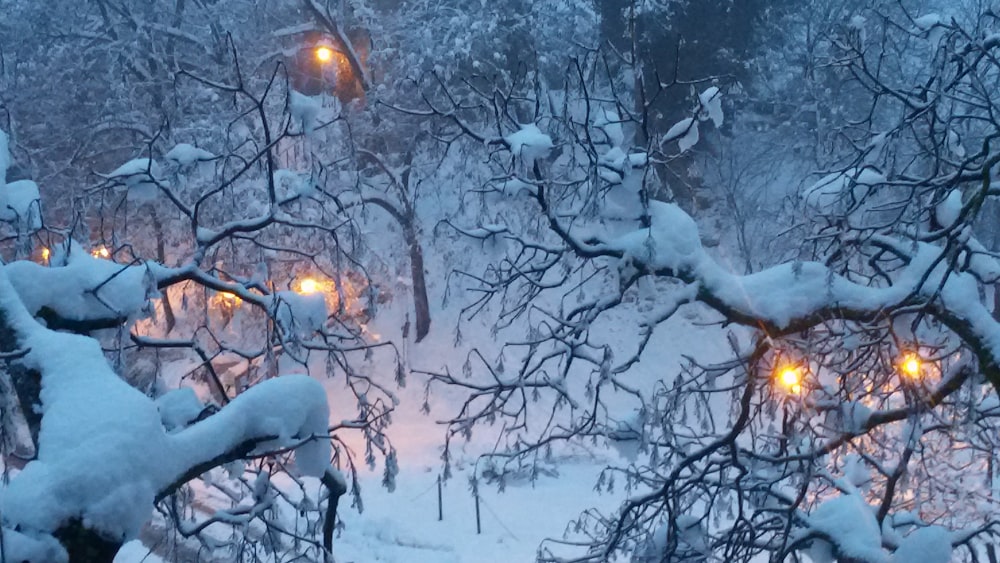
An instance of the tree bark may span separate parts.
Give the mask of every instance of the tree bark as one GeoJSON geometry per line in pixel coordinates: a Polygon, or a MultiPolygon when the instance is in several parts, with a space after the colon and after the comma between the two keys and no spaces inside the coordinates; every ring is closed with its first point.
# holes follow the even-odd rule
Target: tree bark
{"type": "Polygon", "coordinates": [[[420,342],[429,332],[431,321],[429,304],[422,251],[411,219],[404,227],[404,235],[409,248],[409,255],[411,270],[412,290],[414,305],[416,336],[415,341],[420,342]]]}
{"type": "Polygon", "coordinates": [[[412,289],[416,327],[416,342],[420,342],[429,332],[431,321],[427,288],[422,250],[417,233],[416,220],[412,208],[408,207],[402,212],[384,198],[374,198],[368,197],[365,202],[375,205],[385,210],[403,229],[404,242],[408,247],[409,258],[411,269],[412,289]]]}
{"type": "MultiPolygon", "coordinates": [[[[8,360],[6,368],[20,408],[29,429],[36,456],[38,449],[38,437],[42,415],[34,408],[40,401],[39,397],[41,389],[41,375],[35,370],[29,369],[15,360],[8,360]]],[[[19,352],[21,345],[13,329],[7,321],[4,311],[0,308],[0,353],[9,354],[19,352]]]]}
{"type": "MultiPolygon", "coordinates": [[[[151,211],[151,217],[157,239],[156,249],[157,255],[157,259],[160,264],[166,264],[165,242],[164,240],[165,236],[162,225],[154,208],[151,211]]],[[[163,288],[161,301],[163,309],[166,325],[166,333],[169,334],[173,329],[176,323],[176,318],[169,299],[169,288],[163,288]]],[[[183,2],[179,0],[178,5],[179,10],[183,10],[183,2]]]]}
{"type": "Polygon", "coordinates": [[[332,554],[333,540],[333,535],[336,524],[336,519],[339,502],[340,497],[347,492],[346,486],[334,476],[333,470],[328,469],[321,481],[328,490],[329,494],[327,508],[323,524],[323,544],[327,554],[332,554]]]}

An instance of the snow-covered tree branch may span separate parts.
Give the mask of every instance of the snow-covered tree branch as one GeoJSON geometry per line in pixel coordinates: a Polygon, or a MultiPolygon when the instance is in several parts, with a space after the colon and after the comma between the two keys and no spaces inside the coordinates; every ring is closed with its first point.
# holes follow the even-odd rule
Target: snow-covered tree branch
{"type": "Polygon", "coordinates": [[[562,91],[468,92],[478,103],[428,101],[407,111],[436,117],[438,125],[479,142],[502,138],[505,151],[493,155],[494,179],[479,194],[514,208],[533,201],[536,220],[454,228],[470,237],[505,241],[506,254],[484,274],[461,274],[475,286],[479,298],[465,311],[473,317],[497,301],[500,329],[523,317],[532,327],[528,337],[509,340],[497,358],[474,353],[467,362],[484,376],[467,378],[432,372],[434,382],[468,388],[469,398],[448,421],[450,437],[504,420],[497,451],[483,458],[491,474],[503,474],[558,442],[596,436],[632,451],[633,464],[607,471],[624,479],[631,496],[614,514],[585,513],[575,525],[587,538],[565,540],[584,554],[560,557],[557,540],[541,551],[544,561],[604,561],[621,554],[657,562],[700,557],[746,562],[765,552],[775,561],[808,551],[813,561],[901,561],[930,543],[944,543],[929,560],[945,562],[960,548],[974,558],[976,542],[998,531],[994,517],[974,511],[926,511],[923,521],[908,514],[909,507],[946,491],[963,495],[949,480],[953,465],[932,455],[957,440],[974,445],[963,463],[982,468],[980,480],[992,487],[992,440],[981,432],[990,425],[1000,384],[1000,335],[992,289],[1000,273],[996,255],[980,240],[999,162],[995,95],[984,85],[996,76],[993,41],[944,16],[920,18],[892,6],[880,6],[850,21],[855,37],[829,35],[830,68],[869,96],[843,132],[832,169],[800,191],[797,213],[806,220],[793,230],[804,242],[793,259],[746,274],[733,272],[727,260],[708,248],[693,216],[673,202],[656,201],[658,167],[699,147],[699,124],[722,125],[721,90],[703,85],[692,102],[693,113],[642,146],[629,146],[626,134],[642,125],[618,111],[630,103],[615,95],[615,76],[589,80],[591,59],[571,65],[562,91]],[[683,372],[637,380],[653,333],[675,322],[680,311],[732,328],[729,361],[703,364],[692,358],[683,372]],[[608,338],[607,331],[625,311],[641,319],[632,341],[608,338]],[[937,431],[973,420],[968,430],[939,441],[937,431]],[[512,118],[514,106],[531,116],[529,124],[512,118]],[[721,401],[730,400],[729,416],[716,415],[721,401]]]}
{"type": "MultiPolygon", "coordinates": [[[[19,561],[78,561],[105,542],[113,555],[122,542],[137,535],[140,527],[151,517],[154,502],[173,494],[182,484],[219,465],[285,448],[295,448],[297,466],[303,475],[323,476],[329,467],[330,447],[327,430],[328,410],[321,385],[306,376],[288,376],[265,382],[242,394],[214,415],[169,434],[162,418],[177,414],[159,409],[158,404],[124,382],[111,370],[97,342],[86,336],[54,332],[32,319],[10,279],[9,267],[0,268],[0,315],[4,351],[26,349],[28,354],[15,360],[39,379],[38,407],[42,416],[36,458],[2,490],[4,528],[19,530],[5,539],[5,557],[19,561]],[[72,536],[70,531],[76,525],[93,534],[88,545],[80,535],[72,536]],[[54,538],[69,541],[61,547],[54,538]]],[[[34,281],[45,285],[44,275],[34,281]]]]}
{"type": "Polygon", "coordinates": [[[0,23],[0,561],[126,561],[131,545],[166,560],[293,560],[548,561],[896,563],[996,562],[1000,527],[1000,187],[999,16],[977,0],[503,0],[495,2],[350,0],[119,2],[7,2],[0,23]],[[338,514],[343,494],[358,511],[338,514]]]}

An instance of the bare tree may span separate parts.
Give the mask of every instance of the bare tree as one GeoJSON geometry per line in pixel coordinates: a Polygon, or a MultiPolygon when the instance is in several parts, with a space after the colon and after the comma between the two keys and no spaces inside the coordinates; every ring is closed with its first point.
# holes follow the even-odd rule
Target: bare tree
{"type": "Polygon", "coordinates": [[[503,421],[496,450],[481,461],[496,476],[545,457],[557,443],[591,437],[639,453],[629,466],[607,468],[597,488],[626,487],[627,498],[615,513],[586,512],[569,527],[568,537],[541,546],[542,561],[605,561],[619,555],[650,561],[752,560],[764,554],[777,562],[809,553],[813,561],[949,560],[954,551],[971,560],[984,542],[995,541],[994,440],[1000,372],[992,288],[1000,274],[996,253],[975,238],[972,227],[995,190],[997,78],[995,15],[988,10],[962,24],[946,15],[910,13],[898,5],[883,5],[852,18],[844,33],[829,35],[829,69],[867,95],[865,105],[848,112],[851,120],[831,132],[838,142],[826,174],[802,192],[793,234],[800,242],[800,258],[748,274],[732,273],[703,245],[696,220],[673,204],[652,199],[658,188],[647,164],[682,154],[698,143],[697,123],[718,117],[717,88],[698,86],[690,115],[644,146],[608,145],[609,120],[626,129],[639,126],[633,118],[606,119],[625,105],[614,97],[615,79],[595,80],[593,56],[571,64],[559,105],[549,104],[531,87],[481,96],[479,106],[449,104],[456,92],[410,110],[494,150],[495,180],[478,192],[485,197],[507,194],[534,205],[534,219],[455,228],[470,236],[503,240],[510,251],[485,273],[463,275],[476,282],[477,299],[465,312],[474,315],[498,303],[498,329],[524,321],[530,332],[507,341],[498,358],[474,351],[464,376],[428,372],[432,382],[468,389],[469,396],[448,421],[448,440],[503,421]],[[731,328],[729,359],[704,365],[692,358],[677,370],[644,369],[642,361],[658,327],[688,308],[702,311],[731,328]],[[617,312],[626,309],[642,319],[632,342],[613,344],[605,335],[617,312]],[[517,122],[513,105],[533,107],[532,125],[517,122]],[[635,306],[651,291],[656,296],[646,308],[635,306]]]}
{"type": "MultiPolygon", "coordinates": [[[[358,255],[360,243],[357,226],[334,196],[316,184],[329,169],[300,174],[279,167],[281,149],[319,131],[341,126],[338,113],[289,90],[280,64],[261,82],[245,77],[234,49],[230,76],[214,80],[185,70],[177,78],[229,97],[235,104],[225,140],[205,143],[222,156],[182,142],[167,150],[156,135],[138,156],[109,172],[74,205],[100,235],[90,250],[75,241],[91,238],[87,222],[59,228],[22,217],[38,209],[39,193],[7,185],[3,193],[10,213],[0,215],[16,235],[9,241],[29,240],[36,263],[19,259],[0,267],[0,357],[4,405],[17,406],[31,437],[32,453],[4,451],[5,469],[12,460],[23,467],[3,489],[3,557],[20,561],[110,561],[124,540],[135,537],[155,505],[170,533],[194,539],[206,550],[245,551],[245,545],[260,544],[266,552],[289,552],[315,559],[330,557],[338,498],[349,490],[357,496],[356,463],[342,433],[358,433],[369,464],[378,456],[386,458],[385,484],[393,486],[395,452],[384,431],[396,399],[390,388],[356,367],[357,361],[382,349],[395,359],[393,344],[367,341],[364,332],[366,301],[376,295],[358,255]],[[331,427],[324,388],[309,373],[343,378],[344,389],[358,409],[356,417],[331,427]],[[201,402],[188,387],[171,391],[160,369],[167,360],[188,362],[188,375],[202,377],[214,401],[201,402]],[[170,252],[144,238],[153,231],[164,231],[161,221],[169,221],[170,252]],[[206,531],[222,525],[236,530],[232,543],[221,546],[206,531]],[[165,294],[173,293],[175,323],[163,329],[165,294]],[[229,509],[200,499],[208,489],[228,497],[229,509]],[[121,376],[158,397],[155,401],[130,386],[121,376]],[[153,383],[142,380],[143,365],[152,370],[153,383]],[[238,334],[226,330],[229,323],[244,323],[238,334]],[[347,271],[359,286],[348,292],[347,271]]],[[[19,432],[18,421],[5,418],[4,436],[19,432]]]]}

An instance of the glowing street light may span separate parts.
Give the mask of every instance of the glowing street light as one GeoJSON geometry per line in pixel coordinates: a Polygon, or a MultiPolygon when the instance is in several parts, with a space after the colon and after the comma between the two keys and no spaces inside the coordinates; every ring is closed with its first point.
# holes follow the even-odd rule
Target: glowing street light
{"type": "Polygon", "coordinates": [[[305,295],[317,293],[320,289],[320,285],[318,281],[312,278],[304,278],[299,284],[298,293],[305,295]]]}
{"type": "Polygon", "coordinates": [[[904,357],[899,367],[903,373],[912,378],[919,377],[921,373],[922,363],[919,357],[913,353],[907,353],[904,357]]]}
{"type": "Polygon", "coordinates": [[[790,392],[794,394],[797,394],[801,392],[801,374],[799,368],[792,366],[787,366],[780,369],[777,375],[778,382],[790,392]]]}
{"type": "Polygon", "coordinates": [[[94,258],[105,259],[109,259],[111,255],[107,247],[103,245],[95,249],[90,253],[94,258]]]}
{"type": "Polygon", "coordinates": [[[328,47],[324,46],[320,46],[315,49],[315,55],[317,60],[322,63],[327,63],[332,61],[334,54],[332,49],[328,47]]]}
{"type": "Polygon", "coordinates": [[[209,301],[212,307],[227,314],[231,314],[242,305],[242,301],[241,297],[231,292],[219,291],[214,294],[209,301]]]}
{"type": "Polygon", "coordinates": [[[45,247],[43,247],[41,252],[41,256],[43,260],[46,264],[48,263],[51,255],[51,252],[49,248],[45,247]]]}

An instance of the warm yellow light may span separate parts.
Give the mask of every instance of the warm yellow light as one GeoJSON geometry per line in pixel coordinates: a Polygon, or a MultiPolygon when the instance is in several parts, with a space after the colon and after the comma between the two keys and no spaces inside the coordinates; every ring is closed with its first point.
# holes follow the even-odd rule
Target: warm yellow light
{"type": "Polygon", "coordinates": [[[221,310],[231,312],[242,305],[242,300],[237,294],[221,291],[218,292],[211,298],[210,303],[212,306],[221,310]]]}
{"type": "Polygon", "coordinates": [[[305,278],[300,282],[298,292],[302,294],[311,294],[315,293],[319,291],[320,287],[319,283],[315,279],[309,278],[305,278]]]}
{"type": "Polygon", "coordinates": [[[94,249],[91,253],[93,257],[102,259],[106,259],[110,258],[110,252],[105,246],[101,246],[94,249]]]}
{"type": "Polygon", "coordinates": [[[315,49],[315,55],[317,60],[323,63],[330,62],[333,58],[333,50],[325,46],[321,46],[315,49]]]}
{"type": "Polygon", "coordinates": [[[901,370],[907,375],[911,377],[915,377],[920,376],[922,364],[918,356],[912,353],[906,355],[900,365],[901,370]]]}
{"type": "Polygon", "coordinates": [[[781,369],[778,373],[778,379],[779,383],[792,393],[799,393],[801,390],[801,377],[799,369],[793,366],[789,366],[781,369]]]}
{"type": "Polygon", "coordinates": [[[50,249],[46,248],[42,248],[41,255],[43,260],[47,262],[49,259],[51,254],[50,249]]]}

